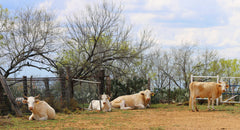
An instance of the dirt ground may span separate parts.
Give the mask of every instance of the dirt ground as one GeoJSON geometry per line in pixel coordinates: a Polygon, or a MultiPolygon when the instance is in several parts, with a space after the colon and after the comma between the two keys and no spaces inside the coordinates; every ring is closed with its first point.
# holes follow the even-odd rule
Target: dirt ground
{"type": "MultiPolygon", "coordinates": [[[[180,107],[172,106],[170,107],[166,105],[160,108],[152,108],[141,110],[120,110],[116,109],[111,112],[89,112],[87,111],[78,113],[70,114],[65,114],[57,113],[56,120],[40,121],[28,121],[27,119],[29,115],[21,118],[8,118],[10,125],[5,125],[1,127],[0,123],[0,129],[57,129],[55,130],[62,129],[145,129],[159,130],[164,129],[173,129],[180,130],[199,129],[203,130],[210,129],[240,129],[240,115],[239,106],[227,108],[225,106],[221,107],[223,109],[218,109],[215,111],[206,111],[206,106],[202,107],[205,109],[200,109],[200,112],[192,112],[185,106],[180,107]]],[[[5,120],[3,118],[1,122],[5,120]]]]}
{"type": "Polygon", "coordinates": [[[80,120],[73,123],[66,123],[64,126],[65,128],[71,126],[75,128],[85,128],[90,129],[94,128],[99,129],[106,129],[104,128],[111,129],[179,129],[184,129],[182,130],[191,129],[240,129],[240,120],[239,115],[231,114],[230,112],[218,111],[207,111],[193,112],[186,110],[179,111],[175,111],[171,110],[169,111],[165,109],[163,110],[158,108],[156,109],[138,110],[134,110],[130,112],[123,111],[119,112],[113,112],[105,114],[96,115],[94,122],[90,118],[88,121],[84,120],[80,120]]]}

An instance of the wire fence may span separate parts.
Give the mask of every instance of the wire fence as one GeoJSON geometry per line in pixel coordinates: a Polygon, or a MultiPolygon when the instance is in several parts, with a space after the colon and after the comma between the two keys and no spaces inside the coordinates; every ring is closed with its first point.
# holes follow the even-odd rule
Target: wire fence
{"type": "MultiPolygon", "coordinates": [[[[27,108],[27,104],[23,104],[22,101],[24,96],[35,96],[40,95],[40,100],[44,100],[45,101],[57,111],[55,112],[62,112],[64,108],[68,108],[70,110],[74,110],[79,109],[84,110],[84,109],[89,102],[94,99],[99,99],[99,87],[98,82],[84,81],[83,80],[79,81],[74,81],[73,87],[74,91],[73,98],[71,99],[70,100],[69,95],[68,82],[64,79],[59,78],[55,77],[33,78],[33,77],[28,78],[25,76],[21,77],[23,78],[9,78],[7,79],[7,83],[10,88],[11,91],[16,100],[15,100],[18,105],[23,113],[30,113],[30,112],[27,108]]],[[[10,112],[11,108],[11,104],[8,104],[8,99],[6,95],[7,94],[2,94],[5,95],[0,97],[0,114],[3,115],[10,112]]],[[[4,92],[5,91],[0,91],[0,92],[4,92]]]]}

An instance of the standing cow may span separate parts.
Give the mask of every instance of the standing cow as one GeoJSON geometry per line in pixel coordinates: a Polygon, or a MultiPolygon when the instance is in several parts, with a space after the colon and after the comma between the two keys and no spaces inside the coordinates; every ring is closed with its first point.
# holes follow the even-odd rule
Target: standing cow
{"type": "Polygon", "coordinates": [[[150,105],[149,104],[151,99],[151,95],[155,94],[153,93],[149,90],[148,89],[144,91],[140,91],[140,92],[135,94],[129,95],[120,96],[115,99],[112,101],[111,102],[113,108],[128,109],[136,109],[134,108],[143,109],[150,105]]]}
{"type": "Polygon", "coordinates": [[[23,100],[23,103],[27,103],[28,104],[28,108],[32,113],[32,114],[29,118],[29,120],[34,120],[32,119],[39,120],[43,120],[54,119],[56,114],[55,115],[55,110],[46,102],[45,101],[41,101],[37,98],[39,98],[39,95],[35,97],[30,96],[30,97],[23,96],[28,100],[23,100]]]}
{"type": "Polygon", "coordinates": [[[194,108],[195,107],[195,110],[198,111],[196,103],[196,98],[208,98],[208,108],[210,111],[210,100],[212,100],[212,108],[214,111],[214,100],[222,95],[222,93],[226,91],[226,88],[230,87],[224,82],[217,83],[213,82],[192,82],[189,86],[190,92],[189,107],[192,107],[192,111],[194,112],[194,108]],[[193,104],[194,106],[193,108],[193,104]]]}

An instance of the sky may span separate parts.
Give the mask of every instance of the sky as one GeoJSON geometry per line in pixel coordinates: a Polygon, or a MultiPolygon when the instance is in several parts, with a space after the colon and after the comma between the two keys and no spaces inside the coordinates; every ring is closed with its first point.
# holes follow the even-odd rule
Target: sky
{"type": "MultiPolygon", "coordinates": [[[[201,48],[206,48],[218,50],[220,57],[233,59],[234,58],[240,58],[240,0],[112,0],[115,2],[121,2],[124,8],[123,14],[129,23],[138,28],[151,28],[157,41],[157,44],[162,47],[174,47],[179,46],[183,43],[196,43],[201,48]]],[[[0,3],[3,8],[7,8],[12,11],[23,8],[27,6],[32,6],[38,8],[43,8],[54,11],[57,15],[57,19],[61,21],[66,20],[66,16],[70,14],[78,13],[88,5],[98,2],[100,0],[0,0],[0,3]]]]}

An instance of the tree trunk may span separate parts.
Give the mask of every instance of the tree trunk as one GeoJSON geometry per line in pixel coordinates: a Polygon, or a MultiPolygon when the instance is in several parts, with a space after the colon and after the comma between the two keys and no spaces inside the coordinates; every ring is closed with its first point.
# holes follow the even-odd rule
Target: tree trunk
{"type": "Polygon", "coordinates": [[[2,86],[6,93],[9,101],[11,105],[11,106],[15,112],[16,114],[16,116],[22,116],[22,113],[17,105],[17,102],[16,104],[15,99],[8,85],[7,84],[7,83],[4,77],[0,74],[0,79],[2,86]]]}

